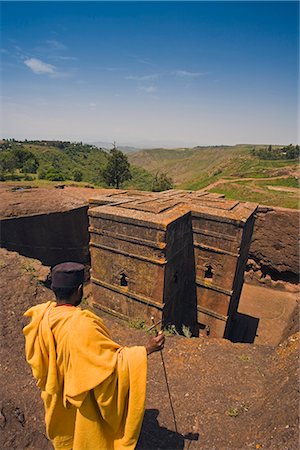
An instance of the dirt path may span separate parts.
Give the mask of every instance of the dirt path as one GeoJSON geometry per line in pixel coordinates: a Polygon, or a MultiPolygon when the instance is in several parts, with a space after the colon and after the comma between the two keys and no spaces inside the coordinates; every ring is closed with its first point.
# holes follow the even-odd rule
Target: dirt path
{"type": "Polygon", "coordinates": [[[288,187],[280,186],[266,186],[267,189],[277,191],[286,192],[299,193],[299,188],[288,187]]]}
{"type": "MultiPolygon", "coordinates": [[[[233,183],[241,181],[268,181],[280,179],[286,179],[290,177],[292,175],[285,175],[281,176],[263,178],[259,178],[255,177],[249,178],[245,178],[225,179],[220,179],[214,182],[202,189],[200,190],[203,191],[209,190],[221,184],[229,183],[233,183]]],[[[300,191],[296,188],[295,187],[295,192],[299,192],[300,191]]]]}
{"type": "MultiPolygon", "coordinates": [[[[274,347],[244,344],[233,344],[227,340],[207,339],[188,339],[177,337],[167,338],[164,357],[178,429],[175,433],[160,355],[155,353],[149,359],[146,411],[138,449],[159,450],[188,449],[192,450],[263,449],[297,450],[298,446],[297,420],[298,412],[297,390],[298,382],[297,372],[298,362],[298,336],[294,335],[276,351],[274,347]]],[[[0,267],[1,271],[0,292],[2,301],[1,314],[1,384],[0,426],[2,430],[0,448],[12,450],[49,450],[51,446],[44,435],[43,410],[39,393],[25,360],[22,327],[26,323],[22,313],[32,305],[52,298],[51,292],[40,283],[48,271],[38,262],[1,249],[0,254],[0,267]]],[[[129,328],[125,323],[103,316],[113,338],[122,344],[143,345],[148,338],[145,332],[129,328]]]]}

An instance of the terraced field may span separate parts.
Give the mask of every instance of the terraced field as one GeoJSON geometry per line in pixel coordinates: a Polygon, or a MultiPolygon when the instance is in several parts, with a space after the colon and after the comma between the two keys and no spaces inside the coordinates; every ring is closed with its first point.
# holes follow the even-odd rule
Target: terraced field
{"type": "Polygon", "coordinates": [[[177,188],[196,190],[205,188],[214,192],[223,193],[228,198],[257,202],[262,204],[292,208],[298,208],[299,176],[299,163],[298,159],[290,160],[263,160],[251,155],[251,149],[260,146],[246,145],[237,145],[230,147],[198,147],[191,149],[160,149],[142,150],[129,156],[130,162],[144,168],[153,173],[160,171],[166,172],[173,180],[177,188]]]}
{"type": "Polygon", "coordinates": [[[297,209],[299,208],[299,183],[296,188],[297,179],[294,177],[290,177],[286,178],[280,178],[265,180],[255,179],[257,180],[244,180],[242,181],[220,180],[220,184],[208,189],[212,192],[225,194],[226,198],[233,199],[237,199],[243,201],[250,201],[261,204],[272,206],[276,206],[297,209]]]}

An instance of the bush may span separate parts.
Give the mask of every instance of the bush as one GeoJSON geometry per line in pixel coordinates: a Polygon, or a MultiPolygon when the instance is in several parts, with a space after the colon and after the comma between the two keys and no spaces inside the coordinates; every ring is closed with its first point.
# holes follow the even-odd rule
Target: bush
{"type": "Polygon", "coordinates": [[[13,153],[12,151],[8,150],[6,151],[2,151],[0,155],[0,166],[1,172],[8,173],[13,173],[18,167],[18,162],[16,157],[13,153]]]}
{"type": "Polygon", "coordinates": [[[65,180],[65,176],[58,170],[52,168],[47,171],[45,175],[45,179],[49,181],[63,181],[65,180]]]}
{"type": "Polygon", "coordinates": [[[298,145],[294,146],[291,144],[287,146],[280,148],[276,148],[274,149],[270,144],[267,148],[257,149],[258,150],[252,149],[251,153],[253,156],[257,156],[260,159],[267,160],[271,160],[294,159],[300,156],[300,149],[298,145]]]}
{"type": "Polygon", "coordinates": [[[21,181],[22,177],[18,174],[12,173],[7,175],[6,176],[6,180],[17,181],[21,181]]]}
{"type": "Polygon", "coordinates": [[[36,158],[28,158],[23,164],[22,169],[21,169],[23,173],[36,173],[39,166],[39,164],[36,158]]]}
{"type": "Polygon", "coordinates": [[[45,179],[47,171],[45,170],[47,169],[42,168],[40,169],[39,169],[37,173],[38,173],[38,178],[41,179],[45,179]]]}
{"type": "Polygon", "coordinates": [[[77,182],[78,182],[82,181],[83,175],[83,173],[78,169],[74,169],[73,174],[73,180],[77,182]]]}
{"type": "Polygon", "coordinates": [[[34,179],[31,175],[25,174],[24,179],[24,181],[33,181],[34,179]]]}
{"type": "Polygon", "coordinates": [[[152,191],[155,192],[159,192],[172,189],[173,187],[173,183],[172,179],[168,177],[166,173],[160,173],[158,172],[155,176],[152,183],[152,191]]]}

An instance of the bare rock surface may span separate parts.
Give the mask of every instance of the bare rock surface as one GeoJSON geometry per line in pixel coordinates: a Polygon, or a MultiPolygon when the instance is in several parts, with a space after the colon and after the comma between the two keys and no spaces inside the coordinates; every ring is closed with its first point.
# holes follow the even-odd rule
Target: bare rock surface
{"type": "Polygon", "coordinates": [[[260,344],[277,345],[293,333],[297,331],[297,319],[299,307],[299,293],[294,293],[276,289],[263,285],[250,285],[246,282],[243,287],[238,310],[239,313],[253,320],[257,320],[257,328],[255,331],[255,343],[260,344]]]}
{"type": "MultiPolygon", "coordinates": [[[[138,449],[206,449],[255,449],[259,448],[288,450],[296,450],[298,446],[298,404],[297,400],[298,374],[298,334],[294,334],[277,348],[264,345],[234,344],[225,340],[199,338],[191,339],[168,336],[163,354],[177,426],[176,432],[172,416],[160,353],[152,355],[149,360],[146,410],[138,449]]],[[[38,389],[25,360],[22,328],[27,320],[21,315],[29,306],[52,299],[52,293],[41,283],[49,271],[38,262],[1,249],[0,254],[0,266],[1,272],[0,293],[2,301],[1,312],[1,392],[0,419],[1,437],[0,445],[2,449],[16,449],[47,450],[52,448],[44,433],[43,408],[38,389]]],[[[144,331],[129,328],[127,324],[102,315],[114,339],[124,345],[143,345],[149,338],[144,331]]],[[[86,288],[85,297],[90,294],[86,288]]]]}
{"type": "Polygon", "coordinates": [[[281,208],[273,208],[260,206],[258,209],[250,251],[249,257],[257,263],[258,267],[253,271],[261,270],[264,275],[268,274],[274,279],[286,279],[286,281],[292,280],[297,283],[299,275],[299,247],[298,243],[299,229],[299,211],[281,208]]]}
{"type": "MultiPolygon", "coordinates": [[[[281,280],[286,281],[298,282],[299,272],[299,248],[298,244],[299,224],[299,211],[287,209],[259,206],[250,251],[249,258],[258,265],[254,270],[250,261],[248,269],[247,282],[271,285],[274,281],[280,280],[274,287],[285,290],[286,286],[279,285],[281,280]],[[270,281],[266,276],[270,276],[270,281]]],[[[53,212],[66,211],[87,206],[89,198],[108,193],[108,189],[93,189],[86,187],[65,186],[64,189],[57,189],[53,186],[45,188],[37,187],[29,188],[19,183],[0,183],[0,219],[41,214],[47,214],[53,212]]],[[[111,188],[110,193],[117,192],[111,188]]]]}
{"type": "Polygon", "coordinates": [[[77,187],[67,186],[62,189],[57,189],[53,186],[46,188],[39,188],[35,187],[29,188],[25,186],[13,184],[9,185],[0,183],[0,218],[5,218],[47,213],[61,211],[65,211],[87,205],[90,197],[98,194],[102,194],[108,190],[102,189],[96,189],[77,187]]]}

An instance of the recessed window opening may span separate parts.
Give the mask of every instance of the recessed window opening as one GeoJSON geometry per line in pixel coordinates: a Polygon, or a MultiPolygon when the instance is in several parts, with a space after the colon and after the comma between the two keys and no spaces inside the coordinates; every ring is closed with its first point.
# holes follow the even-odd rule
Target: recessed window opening
{"type": "Polygon", "coordinates": [[[178,272],[175,272],[173,277],[174,283],[177,283],[178,281],[178,272]]]}
{"type": "Polygon", "coordinates": [[[213,267],[210,265],[206,266],[205,267],[204,278],[208,279],[212,279],[213,277],[213,267]]]}
{"type": "Polygon", "coordinates": [[[128,286],[128,278],[125,273],[121,273],[120,276],[120,285],[122,286],[126,286],[124,287],[128,286]]]}

